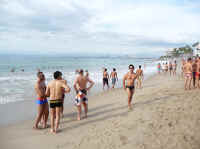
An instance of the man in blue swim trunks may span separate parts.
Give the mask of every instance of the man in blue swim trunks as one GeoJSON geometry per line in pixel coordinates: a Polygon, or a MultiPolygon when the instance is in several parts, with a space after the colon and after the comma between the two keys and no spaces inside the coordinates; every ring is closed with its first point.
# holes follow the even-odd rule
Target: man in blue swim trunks
{"type": "Polygon", "coordinates": [[[38,129],[38,125],[39,123],[42,119],[43,117],[43,128],[46,128],[47,126],[48,115],[49,115],[48,103],[47,99],[45,95],[46,90],[45,77],[43,73],[42,72],[38,72],[37,75],[38,79],[36,84],[35,85],[35,89],[37,96],[36,102],[38,106],[38,113],[35,123],[33,127],[34,129],[38,129]]]}

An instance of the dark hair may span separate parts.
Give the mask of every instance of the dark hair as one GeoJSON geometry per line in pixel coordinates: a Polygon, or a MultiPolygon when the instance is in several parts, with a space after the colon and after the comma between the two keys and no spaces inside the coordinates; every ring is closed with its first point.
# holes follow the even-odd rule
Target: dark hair
{"type": "Polygon", "coordinates": [[[79,73],[82,74],[83,74],[83,69],[80,69],[79,73]]]}
{"type": "Polygon", "coordinates": [[[129,70],[131,66],[132,67],[134,68],[134,65],[132,64],[130,64],[129,66],[129,70]]]}
{"type": "Polygon", "coordinates": [[[62,73],[60,71],[56,71],[55,73],[54,71],[54,79],[58,79],[61,75],[62,77],[62,73]]]}
{"type": "Polygon", "coordinates": [[[105,70],[106,71],[107,71],[106,67],[105,70]]]}
{"type": "Polygon", "coordinates": [[[40,74],[44,72],[39,72],[41,71],[37,72],[37,76],[38,78],[40,74]]]}
{"type": "Polygon", "coordinates": [[[141,68],[141,65],[139,65],[139,68],[141,68]]]}
{"type": "Polygon", "coordinates": [[[191,61],[193,59],[189,58],[188,57],[188,61],[191,61]]]}
{"type": "Polygon", "coordinates": [[[113,71],[116,71],[115,67],[114,69],[113,67],[113,71]]]}

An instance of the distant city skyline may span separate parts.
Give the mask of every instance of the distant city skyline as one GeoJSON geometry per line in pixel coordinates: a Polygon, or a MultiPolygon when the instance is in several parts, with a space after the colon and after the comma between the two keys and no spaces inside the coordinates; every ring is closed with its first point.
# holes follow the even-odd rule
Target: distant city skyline
{"type": "Polygon", "coordinates": [[[169,48],[184,46],[186,44],[192,44],[200,40],[199,20],[200,9],[200,2],[196,0],[185,0],[181,1],[177,0],[168,0],[164,1],[158,0],[144,0],[140,1],[132,0],[64,0],[57,1],[51,0],[31,0],[27,1],[15,0],[0,0],[0,54],[31,54],[68,55],[72,54],[89,55],[104,55],[108,54],[121,55],[125,55],[129,54],[135,56],[158,56],[163,54],[169,48]]]}

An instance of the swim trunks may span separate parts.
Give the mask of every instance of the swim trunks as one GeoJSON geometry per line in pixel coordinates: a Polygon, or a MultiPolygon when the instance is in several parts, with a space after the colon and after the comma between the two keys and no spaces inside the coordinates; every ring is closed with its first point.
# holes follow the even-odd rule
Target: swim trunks
{"type": "Polygon", "coordinates": [[[40,105],[43,104],[47,103],[49,101],[46,99],[38,99],[37,98],[36,103],[40,105]]]}
{"type": "Polygon", "coordinates": [[[50,108],[62,107],[63,105],[62,99],[57,99],[59,100],[50,100],[50,108]]]}
{"type": "Polygon", "coordinates": [[[196,72],[195,75],[197,77],[199,77],[200,73],[198,72],[196,72]]]}
{"type": "Polygon", "coordinates": [[[106,83],[108,86],[108,78],[103,78],[103,82],[104,86],[106,83]]]}
{"type": "Polygon", "coordinates": [[[133,86],[126,86],[127,89],[128,87],[131,91],[135,89],[135,88],[134,84],[133,86]]]}
{"type": "Polygon", "coordinates": [[[192,73],[185,73],[185,79],[190,78],[192,78],[192,73]]]}
{"type": "Polygon", "coordinates": [[[116,82],[116,78],[112,78],[112,83],[114,86],[116,82]]]}
{"type": "Polygon", "coordinates": [[[75,105],[79,106],[82,104],[80,103],[84,103],[88,104],[88,98],[86,97],[87,93],[87,92],[84,88],[83,90],[79,90],[79,91],[75,98],[75,105]]]}

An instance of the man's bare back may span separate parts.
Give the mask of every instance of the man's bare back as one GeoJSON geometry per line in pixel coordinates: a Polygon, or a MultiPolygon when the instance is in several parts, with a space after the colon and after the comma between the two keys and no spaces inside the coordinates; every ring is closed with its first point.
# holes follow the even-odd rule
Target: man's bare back
{"type": "Polygon", "coordinates": [[[116,78],[117,77],[117,73],[115,72],[111,72],[111,78],[116,78]]]}
{"type": "Polygon", "coordinates": [[[50,95],[50,100],[61,100],[63,97],[63,89],[65,89],[68,93],[70,90],[70,89],[66,82],[65,82],[62,80],[53,80],[48,84],[47,88],[47,92],[46,93],[49,97],[50,95]]]}
{"type": "Polygon", "coordinates": [[[184,73],[192,73],[192,64],[188,62],[184,65],[184,73]]]}

